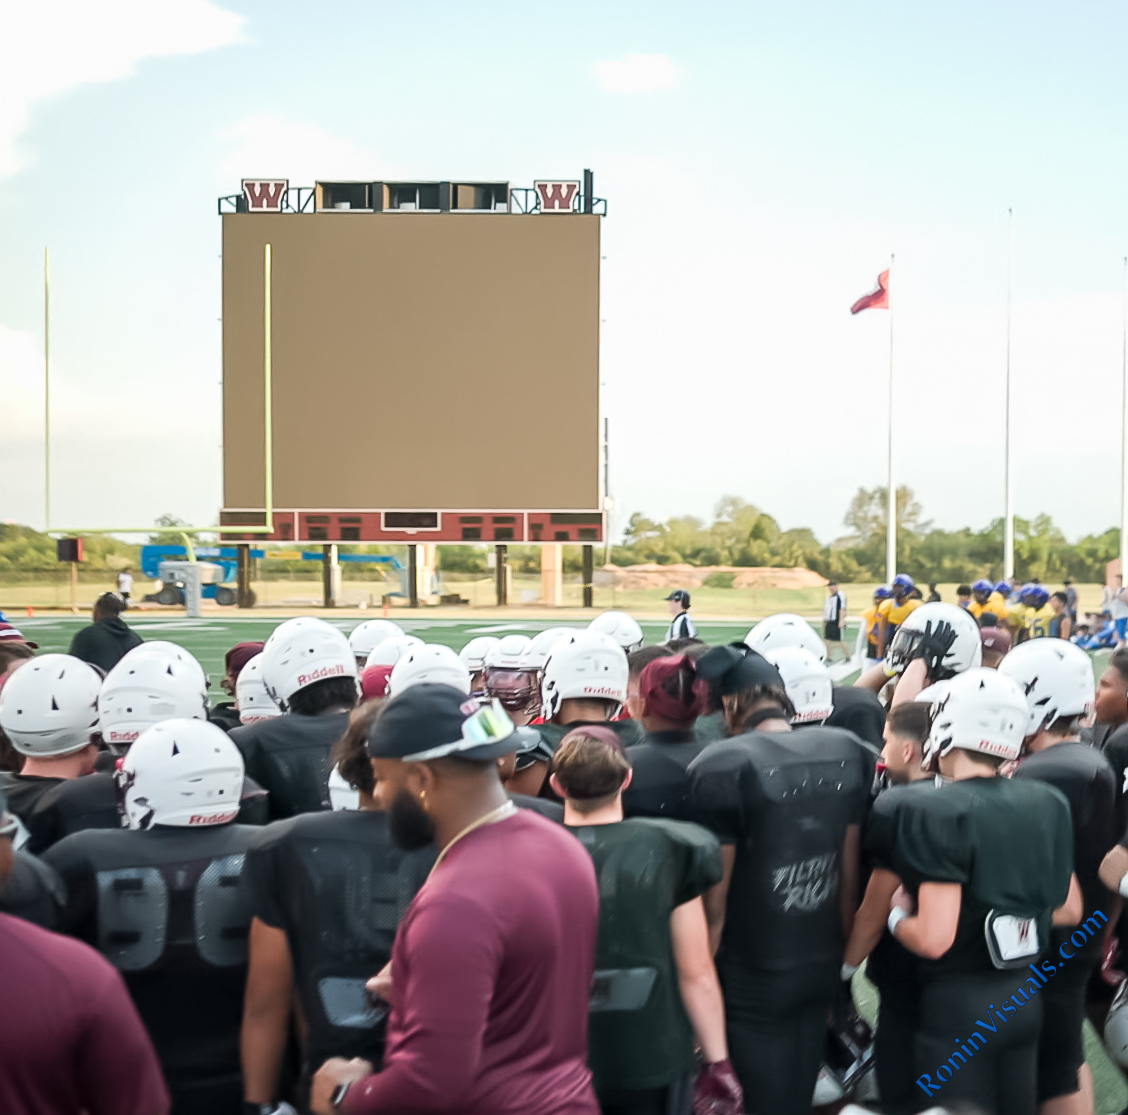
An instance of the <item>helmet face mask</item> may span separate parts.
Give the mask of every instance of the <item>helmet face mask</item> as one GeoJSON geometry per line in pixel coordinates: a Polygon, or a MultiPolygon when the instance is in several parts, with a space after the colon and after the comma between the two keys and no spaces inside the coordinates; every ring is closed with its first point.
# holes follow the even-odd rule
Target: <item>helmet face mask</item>
{"type": "Polygon", "coordinates": [[[940,681],[982,664],[982,645],[978,624],[966,610],[955,605],[939,602],[920,605],[897,628],[886,655],[886,668],[891,674],[900,675],[910,662],[919,658],[924,660],[929,682],[940,681]]]}
{"type": "Polygon", "coordinates": [[[498,667],[487,667],[484,673],[484,686],[487,697],[497,700],[508,712],[529,713],[535,714],[540,709],[540,696],[537,672],[532,670],[498,667]]]}

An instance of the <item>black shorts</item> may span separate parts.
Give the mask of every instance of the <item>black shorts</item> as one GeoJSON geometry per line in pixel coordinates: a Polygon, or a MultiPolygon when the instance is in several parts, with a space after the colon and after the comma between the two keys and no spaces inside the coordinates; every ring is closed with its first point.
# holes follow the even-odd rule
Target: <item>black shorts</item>
{"type": "Polygon", "coordinates": [[[836,642],[841,641],[842,637],[841,632],[841,625],[827,621],[824,624],[824,637],[825,641],[836,642]]]}
{"type": "Polygon", "coordinates": [[[1089,982],[1097,963],[1095,958],[1086,962],[1082,957],[1077,956],[1061,967],[1041,991],[1044,998],[1042,1027],[1038,1047],[1037,1074],[1037,1097],[1039,1103],[1076,1092],[1078,1088],[1077,1073],[1084,1060],[1082,1029],[1086,1014],[1086,999],[1089,982]]]}

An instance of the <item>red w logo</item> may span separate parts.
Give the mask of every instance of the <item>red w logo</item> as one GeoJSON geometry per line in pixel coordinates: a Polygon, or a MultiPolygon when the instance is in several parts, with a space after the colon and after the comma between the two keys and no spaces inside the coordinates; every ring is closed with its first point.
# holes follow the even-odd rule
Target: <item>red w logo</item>
{"type": "Polygon", "coordinates": [[[539,199],[541,212],[571,212],[573,200],[580,187],[580,183],[576,181],[534,181],[534,187],[539,199]]]}
{"type": "Polygon", "coordinates": [[[263,212],[281,212],[283,201],[288,190],[288,179],[264,180],[242,179],[242,189],[247,202],[248,210],[263,212]]]}

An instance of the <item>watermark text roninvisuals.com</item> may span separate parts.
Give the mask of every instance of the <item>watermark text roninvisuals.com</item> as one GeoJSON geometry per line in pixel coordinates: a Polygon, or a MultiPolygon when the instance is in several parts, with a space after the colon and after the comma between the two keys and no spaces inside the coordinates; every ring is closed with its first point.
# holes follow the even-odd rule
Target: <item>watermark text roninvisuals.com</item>
{"type": "MultiPolygon", "coordinates": [[[[986,1009],[987,1021],[978,1018],[974,1021],[977,1028],[967,1039],[955,1038],[957,1048],[945,1063],[937,1067],[934,1073],[923,1073],[916,1082],[926,1095],[933,1096],[980,1049],[986,1045],[991,1035],[997,1033],[999,1023],[1006,1024],[1011,1016],[1031,999],[1064,964],[1046,958],[1037,965],[1031,963],[1027,966],[1032,973],[1014,992],[1010,998],[1004,1000],[997,1006],[992,1002],[986,1009]]],[[[1079,949],[1089,942],[1109,921],[1102,911],[1098,910],[1082,922],[1058,951],[1061,961],[1070,960],[1075,953],[1069,946],[1079,949]]]]}

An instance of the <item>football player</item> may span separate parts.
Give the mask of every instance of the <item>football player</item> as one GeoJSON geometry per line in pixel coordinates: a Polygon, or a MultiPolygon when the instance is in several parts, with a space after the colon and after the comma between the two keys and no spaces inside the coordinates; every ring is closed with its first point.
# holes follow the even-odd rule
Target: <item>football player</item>
{"type": "Polygon", "coordinates": [[[834,710],[832,696],[833,684],[826,666],[807,650],[793,647],[780,647],[766,652],[764,657],[777,668],[784,682],[784,688],[794,710],[790,722],[793,727],[823,724],[834,710]]]}
{"type": "Polygon", "coordinates": [[[710,1112],[742,1112],[740,1089],[728,1057],[721,991],[709,949],[702,895],[722,878],[721,854],[717,839],[696,824],[648,818],[625,819],[621,793],[631,780],[631,763],[612,729],[592,724],[567,732],[553,759],[552,787],[564,800],[565,822],[592,858],[600,891],[595,981],[589,1011],[589,1064],[602,1115],[630,1115],[641,1110],[686,1111],[693,1084],[716,1093],[710,1112]],[[696,1046],[705,1065],[699,1071],[696,1046]]]}
{"type": "Polygon", "coordinates": [[[891,597],[891,590],[882,584],[874,590],[872,604],[862,612],[862,621],[865,626],[866,634],[866,667],[871,667],[880,663],[881,657],[878,652],[879,616],[879,609],[882,603],[891,597]]]}
{"type": "MultiPolygon", "coordinates": [[[[1081,889],[1084,918],[1090,918],[1107,903],[1108,896],[1098,876],[1102,860],[1116,840],[1115,815],[1116,785],[1113,770],[1107,758],[1079,740],[1080,725],[1092,710],[1095,683],[1090,658],[1083,650],[1061,640],[1033,640],[1014,649],[999,663],[999,673],[1014,680],[1025,692],[1029,713],[1024,749],[1026,753],[1012,776],[1017,779],[1033,779],[1057,788],[1069,802],[1073,835],[1073,868],[1081,889]]],[[[1088,982],[1101,961],[1102,934],[1097,934],[1080,947],[1072,947],[1073,956],[1046,988],[1038,1050],[1038,1101],[1042,1105],[1074,1095],[1081,1101],[1078,1110],[1092,1111],[1092,1079],[1084,1058],[1082,1036],[1088,982]]],[[[1069,929],[1052,929],[1048,938],[1052,955],[1069,942],[1069,929]]]]}
{"type": "Polygon", "coordinates": [[[25,823],[44,794],[64,781],[91,773],[97,754],[96,734],[98,727],[97,699],[103,681],[96,669],[80,659],[60,654],[46,654],[30,660],[7,681],[0,693],[0,728],[23,760],[19,774],[0,772],[0,791],[6,795],[9,810],[25,823]]]}
{"type": "Polygon", "coordinates": [[[484,689],[487,697],[498,700],[516,726],[525,726],[538,716],[540,709],[539,672],[528,656],[533,641],[525,635],[511,634],[503,637],[486,654],[484,670],[484,689]]]}
{"type": "Polygon", "coordinates": [[[115,776],[125,828],[81,831],[53,845],[44,858],[62,877],[67,889],[66,931],[96,947],[122,974],[157,1051],[177,1115],[238,1115],[241,1109],[239,1037],[251,910],[243,875],[244,856],[262,829],[235,824],[244,774],[240,752],[222,730],[202,719],[173,719],[150,727],[134,742],[115,776]]]}
{"type": "Polygon", "coordinates": [[[866,819],[863,852],[872,871],[845,950],[841,977],[847,982],[868,955],[866,977],[878,987],[880,1000],[874,1051],[879,1094],[891,1115],[903,1115],[916,1109],[920,1094],[913,1084],[913,1040],[919,1024],[920,992],[917,958],[889,934],[886,924],[892,897],[900,884],[892,858],[898,809],[917,794],[935,789],[935,776],[923,769],[923,748],[930,731],[931,717],[928,705],[910,700],[891,709],[885,727],[885,742],[882,754],[885,777],[891,788],[879,793],[866,819]]]}
{"type": "Polygon", "coordinates": [[[887,924],[890,934],[919,958],[921,997],[913,1067],[915,1086],[927,1096],[941,1095],[945,1106],[960,1102],[1008,1115],[1032,1112],[1036,1106],[1036,1057],[1043,1012],[1041,990],[1061,973],[1051,959],[1034,965],[1048,942],[1051,925],[1076,925],[1082,912],[1081,892],[1074,873],[1069,805],[1056,789],[1032,779],[997,778],[999,765],[1019,756],[1030,713],[1022,688],[997,670],[975,667],[926,689],[916,698],[931,706],[932,722],[924,754],[926,770],[939,770],[946,784],[897,810],[891,868],[903,885],[893,895],[887,924]]]}
{"type": "Polygon", "coordinates": [[[993,614],[998,618],[1000,622],[1005,622],[1007,618],[1007,607],[1005,598],[999,593],[994,585],[988,580],[981,578],[971,584],[972,599],[968,606],[968,611],[977,619],[986,612],[993,614]]]}
{"type": "Polygon", "coordinates": [[[602,613],[591,621],[587,630],[607,635],[620,645],[626,654],[640,648],[644,641],[643,633],[638,623],[627,613],[615,610],[610,610],[602,613]]]}
{"type": "Polygon", "coordinates": [[[336,628],[317,618],[302,617],[283,622],[269,637],[262,652],[261,670],[266,689],[285,714],[236,728],[229,734],[241,751],[249,774],[268,791],[271,820],[330,807],[328,787],[330,749],[342,734],[358,698],[356,657],[345,636],[336,628]]]}
{"type": "Polygon", "coordinates": [[[489,650],[501,640],[493,636],[479,636],[470,640],[459,652],[459,656],[471,674],[471,691],[478,695],[484,695],[484,678],[485,660],[489,650]]]}
{"type": "MultiPolygon", "coordinates": [[[[656,817],[691,820],[688,766],[706,745],[695,734],[693,726],[708,702],[708,683],[698,676],[693,661],[684,655],[655,655],[643,669],[637,681],[636,718],[646,733],[642,741],[629,749],[632,777],[630,783],[623,787],[623,807],[627,816],[656,817]]],[[[655,648],[642,648],[636,655],[655,648]]]]}
{"type": "Polygon", "coordinates": [[[358,671],[364,667],[376,646],[390,638],[403,638],[404,631],[394,622],[383,619],[363,621],[349,634],[349,644],[353,651],[357,663],[358,671]]]}
{"type": "Polygon", "coordinates": [[[235,701],[240,723],[244,725],[282,715],[282,710],[267,690],[261,671],[262,659],[261,654],[251,659],[242,669],[236,684],[235,701]]]}
{"type": "MultiPolygon", "coordinates": [[[[207,678],[201,666],[189,653],[171,643],[146,643],[125,655],[104,679],[98,698],[98,727],[103,743],[110,749],[98,759],[123,755],[144,730],[168,718],[207,718],[207,678]]],[[[92,773],[59,784],[43,794],[28,817],[29,851],[37,854],[68,835],[88,829],[114,829],[122,827],[111,770],[96,770],[92,773]]],[[[240,801],[240,824],[265,824],[268,810],[266,791],[252,779],[245,778],[240,801]]]]}
{"type": "Polygon", "coordinates": [[[730,1053],[750,1110],[795,1115],[809,1110],[824,1050],[827,1016],[837,994],[846,932],[857,903],[859,827],[873,780],[873,763],[850,732],[819,726],[792,733],[789,721],[794,712],[778,671],[758,653],[734,646],[715,648],[698,660],[699,672],[714,672],[728,662],[717,678],[730,727],[743,734],[709,745],[690,765],[692,805],[696,815],[721,841],[724,876],[706,897],[706,909],[724,995],[730,1053]]]}
{"type": "Polygon", "coordinates": [[[419,648],[414,648],[395,663],[388,678],[387,696],[394,697],[410,686],[424,683],[448,685],[469,696],[471,691],[472,682],[470,670],[459,656],[449,647],[439,644],[425,644],[419,648]]]}
{"type": "Polygon", "coordinates": [[[878,610],[879,621],[878,640],[878,657],[883,659],[899,625],[915,610],[922,605],[919,594],[915,595],[915,585],[911,577],[905,574],[898,574],[892,579],[890,599],[883,601],[878,610]]]}
{"type": "Polygon", "coordinates": [[[241,723],[235,698],[238,680],[247,663],[260,655],[264,645],[262,642],[242,642],[229,649],[225,656],[225,671],[220,683],[221,690],[234,700],[212,706],[208,711],[208,719],[227,731],[241,723]]]}
{"type": "Polygon", "coordinates": [[[366,751],[367,737],[381,708],[377,702],[356,708],[332,756],[343,779],[358,792],[356,811],[307,813],[269,826],[247,857],[244,872],[253,914],[241,1041],[244,1104],[272,1110],[280,1097],[280,1076],[295,1004],[302,1020],[302,1068],[299,1088],[302,1105],[311,1075],[331,1056],[361,1057],[378,1066],[382,1063],[384,1006],[369,999],[365,982],[388,963],[397,923],[435,861],[433,848],[404,853],[391,842],[387,813],[379,810],[373,797],[374,775],[366,751]]]}

